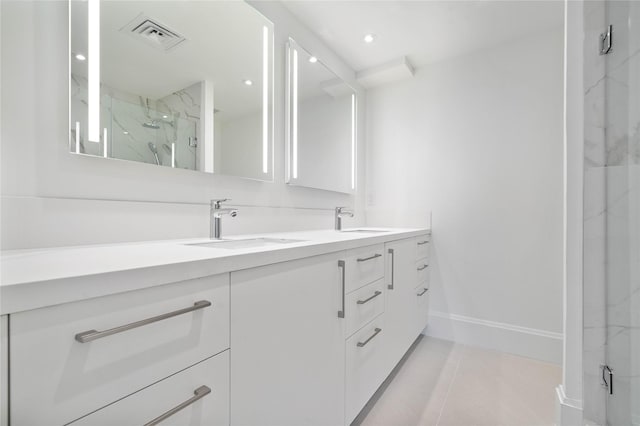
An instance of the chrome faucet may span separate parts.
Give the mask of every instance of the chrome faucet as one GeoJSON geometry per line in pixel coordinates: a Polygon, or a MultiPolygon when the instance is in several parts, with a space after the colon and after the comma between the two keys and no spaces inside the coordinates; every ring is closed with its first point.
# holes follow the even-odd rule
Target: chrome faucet
{"type": "Polygon", "coordinates": [[[346,216],[353,217],[354,217],[354,214],[352,210],[347,210],[346,207],[336,207],[335,210],[335,230],[340,231],[342,230],[342,217],[346,216]]]}
{"type": "Polygon", "coordinates": [[[221,203],[223,202],[230,201],[230,199],[217,199],[211,200],[210,207],[210,239],[221,239],[221,216],[227,214],[233,217],[237,216],[239,210],[230,208],[221,208],[221,203]]]}

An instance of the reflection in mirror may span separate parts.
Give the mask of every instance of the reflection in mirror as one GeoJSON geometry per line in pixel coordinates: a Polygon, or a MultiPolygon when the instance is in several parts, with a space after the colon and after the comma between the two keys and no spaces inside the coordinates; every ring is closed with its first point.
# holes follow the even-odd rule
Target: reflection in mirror
{"type": "Polygon", "coordinates": [[[70,152],[140,162],[162,166],[238,176],[262,180],[273,180],[272,120],[273,25],[244,1],[129,1],[71,0],[70,152]]]}
{"type": "Polygon", "coordinates": [[[356,93],[353,89],[322,63],[322,59],[301,48],[294,40],[290,39],[288,47],[288,88],[287,99],[289,124],[288,135],[288,159],[287,182],[291,184],[348,193],[353,193],[356,185],[356,93]]]}

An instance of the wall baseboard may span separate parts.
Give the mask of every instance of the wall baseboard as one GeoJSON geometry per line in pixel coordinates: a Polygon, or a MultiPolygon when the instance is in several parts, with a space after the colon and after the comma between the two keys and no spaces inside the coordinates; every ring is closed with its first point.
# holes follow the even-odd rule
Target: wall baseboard
{"type": "Polygon", "coordinates": [[[429,326],[423,331],[425,335],[466,344],[514,354],[560,365],[562,361],[562,354],[563,334],[513,325],[454,314],[432,311],[429,315],[429,326]]]}
{"type": "Polygon", "coordinates": [[[566,396],[563,385],[556,386],[556,426],[581,426],[583,423],[583,418],[582,401],[569,398],[566,396]]]}

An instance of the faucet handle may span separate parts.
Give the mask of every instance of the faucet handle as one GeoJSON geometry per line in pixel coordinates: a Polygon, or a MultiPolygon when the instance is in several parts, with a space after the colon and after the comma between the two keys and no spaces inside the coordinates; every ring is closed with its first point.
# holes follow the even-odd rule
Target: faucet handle
{"type": "Polygon", "coordinates": [[[335,210],[336,214],[341,215],[341,214],[350,215],[352,218],[354,214],[353,211],[354,210],[347,209],[347,207],[343,207],[345,206],[341,207],[336,207],[335,210]]]}
{"type": "Polygon", "coordinates": [[[211,202],[211,206],[215,208],[219,208],[221,207],[221,203],[224,202],[231,201],[231,199],[230,199],[224,198],[226,199],[212,199],[211,202]]]}

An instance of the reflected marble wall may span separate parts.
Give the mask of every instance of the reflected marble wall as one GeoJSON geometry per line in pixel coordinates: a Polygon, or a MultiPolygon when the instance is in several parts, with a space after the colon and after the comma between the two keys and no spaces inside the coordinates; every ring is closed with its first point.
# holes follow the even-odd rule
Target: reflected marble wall
{"type": "MultiPolygon", "coordinates": [[[[156,100],[122,92],[104,85],[101,86],[101,127],[107,129],[107,157],[167,166],[195,170],[197,166],[197,146],[200,118],[201,83],[197,83],[163,98],[156,100]],[[150,143],[154,146],[158,156],[157,160],[150,143]]],[[[88,107],[87,80],[83,76],[71,75],[71,125],[70,150],[75,153],[75,123],[79,122],[79,152],[91,155],[104,156],[104,143],[86,142],[86,136],[88,107]]]]}
{"type": "Polygon", "coordinates": [[[640,30],[640,3],[632,1],[585,2],[585,173],[584,240],[584,417],[588,423],[616,425],[640,425],[640,30]],[[608,55],[600,56],[598,51],[599,37],[609,23],[614,27],[614,50],[608,55]],[[615,377],[614,395],[610,396],[602,385],[600,365],[606,363],[614,369],[615,377]]]}

